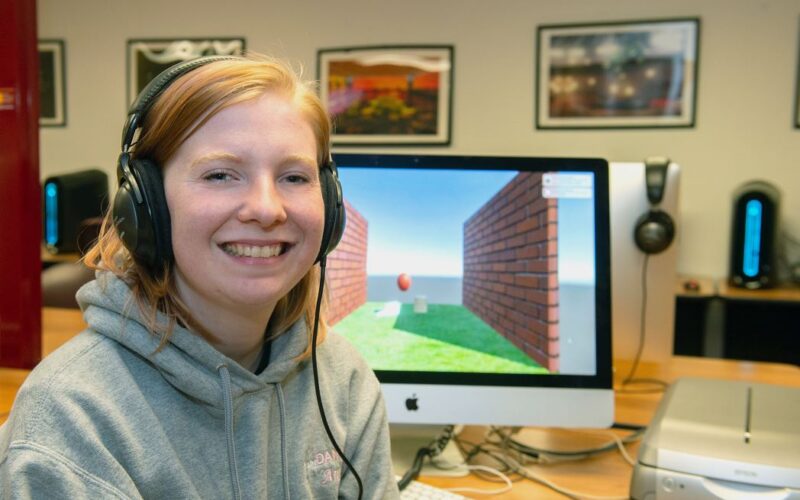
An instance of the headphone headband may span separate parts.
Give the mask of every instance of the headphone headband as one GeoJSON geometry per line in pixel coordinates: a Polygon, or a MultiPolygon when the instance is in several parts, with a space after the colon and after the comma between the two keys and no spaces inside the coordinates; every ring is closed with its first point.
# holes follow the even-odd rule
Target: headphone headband
{"type": "Polygon", "coordinates": [[[168,68],[161,72],[145,86],[129,109],[127,121],[122,134],[122,151],[127,153],[132,143],[133,137],[141,122],[158,96],[176,79],[200,66],[222,60],[235,60],[241,58],[236,56],[229,56],[217,55],[203,57],[179,63],[168,68]]]}

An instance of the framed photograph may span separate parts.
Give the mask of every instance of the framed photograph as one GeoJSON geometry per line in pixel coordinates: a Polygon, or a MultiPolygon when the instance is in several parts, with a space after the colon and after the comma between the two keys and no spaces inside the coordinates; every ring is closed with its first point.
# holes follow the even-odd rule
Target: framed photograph
{"type": "Polygon", "coordinates": [[[165,69],[177,63],[203,56],[216,55],[243,55],[245,48],[245,38],[211,38],[203,39],[185,38],[183,39],[148,39],[128,40],[127,47],[127,91],[128,105],[132,104],[139,93],[152,79],[165,69]]]}
{"type": "Polygon", "coordinates": [[[593,24],[538,26],[536,96],[536,129],[694,127],[695,120],[700,22],[698,18],[593,24]]]}
{"type": "Polygon", "coordinates": [[[355,146],[400,145],[450,145],[453,81],[454,48],[450,45],[431,46],[390,46],[323,49],[318,51],[317,64],[317,75],[320,81],[321,100],[333,119],[334,127],[332,139],[334,145],[355,146]]]}
{"type": "Polygon", "coordinates": [[[38,44],[40,96],[40,102],[39,125],[43,127],[61,127],[66,126],[66,91],[65,68],[65,42],[61,40],[39,40],[38,44]]]}
{"type": "Polygon", "coordinates": [[[800,129],[800,44],[798,44],[798,62],[796,70],[796,83],[795,81],[796,89],[794,111],[794,126],[796,129],[800,129]]]}

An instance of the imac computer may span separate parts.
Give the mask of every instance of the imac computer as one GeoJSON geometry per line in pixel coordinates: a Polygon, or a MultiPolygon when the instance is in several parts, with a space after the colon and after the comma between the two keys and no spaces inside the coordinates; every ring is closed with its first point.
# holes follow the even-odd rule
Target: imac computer
{"type": "Polygon", "coordinates": [[[327,260],[327,281],[330,291],[328,322],[335,332],[351,340],[381,380],[391,424],[487,424],[520,426],[605,427],[613,423],[611,332],[611,289],[608,166],[602,159],[380,154],[336,154],[347,219],[343,240],[327,260]]]}

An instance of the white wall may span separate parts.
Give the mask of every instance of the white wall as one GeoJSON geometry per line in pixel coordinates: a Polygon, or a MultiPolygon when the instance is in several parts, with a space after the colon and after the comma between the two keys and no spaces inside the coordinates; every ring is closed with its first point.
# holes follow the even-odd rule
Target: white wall
{"type": "Polygon", "coordinates": [[[797,77],[800,1],[796,0],[456,0],[345,0],[313,2],[309,0],[38,0],[39,37],[66,39],[68,127],[41,129],[41,177],[93,166],[103,167],[112,178],[125,114],[126,40],[132,38],[216,37],[244,36],[250,49],[288,58],[305,66],[307,77],[315,77],[316,49],[341,46],[407,43],[442,43],[455,45],[454,122],[450,148],[426,148],[425,152],[568,156],[599,156],[615,161],[636,161],[652,155],[666,155],[683,165],[678,270],[686,274],[723,276],[727,273],[731,196],[736,185],[756,177],[771,180],[783,189],[783,214],[790,232],[800,235],[800,131],[791,127],[797,77]],[[701,17],[700,55],[696,126],[690,129],[536,131],[534,125],[534,69],[536,25],[543,24],[687,17],[701,17]]]}

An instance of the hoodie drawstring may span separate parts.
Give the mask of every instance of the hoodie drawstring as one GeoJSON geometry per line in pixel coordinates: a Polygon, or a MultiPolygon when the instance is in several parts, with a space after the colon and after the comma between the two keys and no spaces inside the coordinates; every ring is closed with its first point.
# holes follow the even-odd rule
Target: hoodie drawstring
{"type": "Polygon", "coordinates": [[[234,500],[241,500],[241,495],[238,471],[236,461],[236,457],[234,433],[234,425],[233,404],[231,380],[227,365],[218,365],[217,369],[220,376],[223,394],[225,429],[226,434],[229,465],[234,496],[234,500]]]}
{"type": "Polygon", "coordinates": [[[276,388],[279,410],[281,433],[280,431],[281,443],[282,469],[285,495],[284,496],[285,500],[290,500],[291,497],[289,487],[289,481],[288,460],[286,442],[285,419],[285,403],[283,390],[280,384],[276,384],[276,388]]]}

